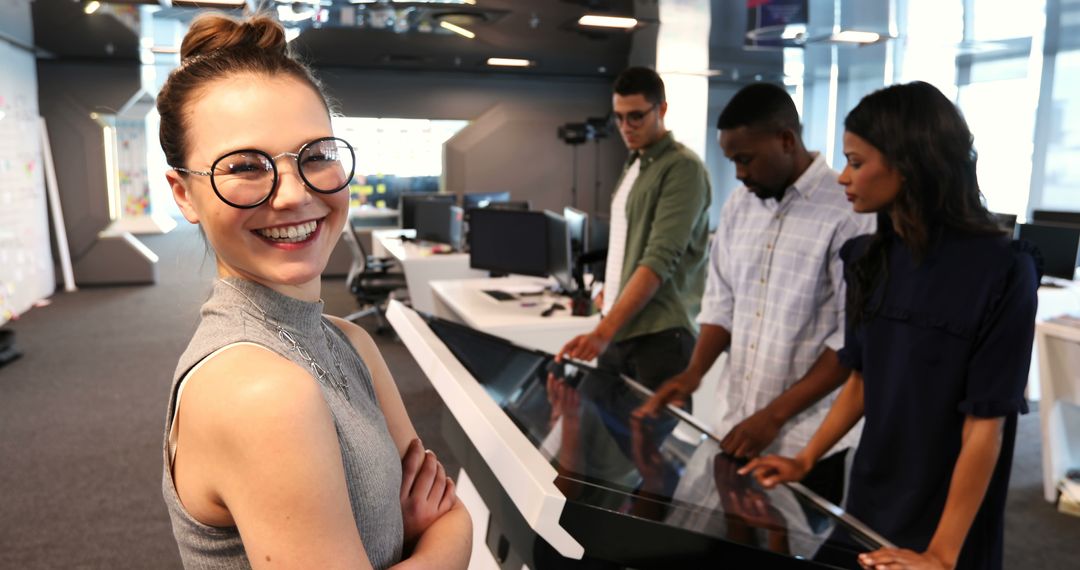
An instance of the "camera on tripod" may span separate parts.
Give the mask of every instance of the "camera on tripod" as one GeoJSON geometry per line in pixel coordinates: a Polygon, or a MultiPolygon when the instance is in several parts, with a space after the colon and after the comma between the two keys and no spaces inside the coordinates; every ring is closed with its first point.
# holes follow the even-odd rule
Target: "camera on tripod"
{"type": "Polygon", "coordinates": [[[585,122],[573,123],[568,123],[558,127],[557,132],[558,138],[567,144],[572,145],[579,145],[589,141],[597,141],[607,137],[611,132],[611,122],[608,117],[596,118],[588,118],[585,122]]]}

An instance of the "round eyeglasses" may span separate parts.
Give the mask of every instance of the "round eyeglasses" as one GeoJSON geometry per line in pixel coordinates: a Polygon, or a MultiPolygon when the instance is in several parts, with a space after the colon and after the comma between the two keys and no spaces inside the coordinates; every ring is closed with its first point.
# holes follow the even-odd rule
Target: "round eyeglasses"
{"type": "Polygon", "coordinates": [[[277,188],[278,174],[276,159],[286,156],[292,156],[297,162],[299,175],[307,187],[318,193],[331,194],[346,188],[353,177],[355,169],[355,151],[347,141],[333,137],[325,137],[305,143],[296,153],[286,152],[273,156],[266,152],[256,149],[244,149],[231,152],[215,160],[209,171],[198,171],[169,165],[176,171],[209,177],[214,192],[221,200],[232,207],[244,209],[257,207],[267,201],[277,188]]]}
{"type": "Polygon", "coordinates": [[[658,106],[654,103],[646,109],[637,111],[630,111],[624,114],[612,111],[612,117],[614,122],[617,126],[625,123],[632,128],[638,128],[644,123],[645,118],[658,106]]]}

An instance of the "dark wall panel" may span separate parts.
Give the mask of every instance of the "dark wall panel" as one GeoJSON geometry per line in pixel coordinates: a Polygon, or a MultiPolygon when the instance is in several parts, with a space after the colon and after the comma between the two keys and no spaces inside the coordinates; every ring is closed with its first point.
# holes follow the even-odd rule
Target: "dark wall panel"
{"type": "MultiPolygon", "coordinates": [[[[570,204],[573,151],[556,136],[559,125],[607,115],[611,105],[610,82],[605,80],[497,76],[493,74],[411,73],[380,72],[336,68],[319,70],[319,74],[342,114],[349,116],[470,120],[475,122],[447,145],[445,188],[454,193],[502,190],[510,190],[516,199],[530,199],[536,208],[558,209],[570,204]]],[[[597,149],[591,142],[578,148],[579,167],[577,173],[579,207],[592,212],[596,172],[600,181],[599,211],[607,212],[610,196],[627,154],[617,133],[599,144],[599,168],[596,161],[597,149]]]]}
{"type": "Polygon", "coordinates": [[[96,241],[98,233],[110,223],[106,176],[104,142],[101,126],[90,117],[93,112],[105,114],[116,113],[140,88],[139,68],[137,63],[68,63],[46,60],[38,60],[39,108],[47,124],[72,258],[76,260],[96,241]]]}

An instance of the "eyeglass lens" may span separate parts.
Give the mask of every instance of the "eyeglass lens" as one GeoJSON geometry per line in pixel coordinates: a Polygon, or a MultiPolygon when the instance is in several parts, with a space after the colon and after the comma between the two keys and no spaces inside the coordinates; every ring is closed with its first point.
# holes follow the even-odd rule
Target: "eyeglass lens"
{"type": "Polygon", "coordinates": [[[617,124],[626,123],[633,127],[640,126],[645,118],[653,109],[653,106],[648,109],[643,111],[632,111],[628,112],[624,115],[617,112],[613,112],[613,116],[617,124]]]}
{"type": "MultiPolygon", "coordinates": [[[[257,205],[266,199],[273,191],[275,183],[275,165],[270,156],[259,151],[238,151],[224,156],[216,161],[212,173],[212,181],[215,189],[221,198],[229,204],[240,207],[257,205]]],[[[340,139],[321,139],[305,146],[297,158],[300,174],[305,183],[313,190],[324,193],[336,192],[347,186],[354,172],[354,155],[350,146],[340,139]]]]}

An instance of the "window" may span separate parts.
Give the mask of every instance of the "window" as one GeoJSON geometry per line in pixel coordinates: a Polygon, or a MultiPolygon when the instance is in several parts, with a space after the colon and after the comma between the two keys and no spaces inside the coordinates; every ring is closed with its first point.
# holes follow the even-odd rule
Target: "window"
{"type": "Polygon", "coordinates": [[[370,206],[396,208],[399,194],[405,192],[435,192],[439,190],[443,164],[443,147],[446,141],[467,125],[468,121],[411,119],[336,117],[332,119],[335,135],[348,141],[356,150],[356,174],[350,188],[350,207],[370,206]]]}

